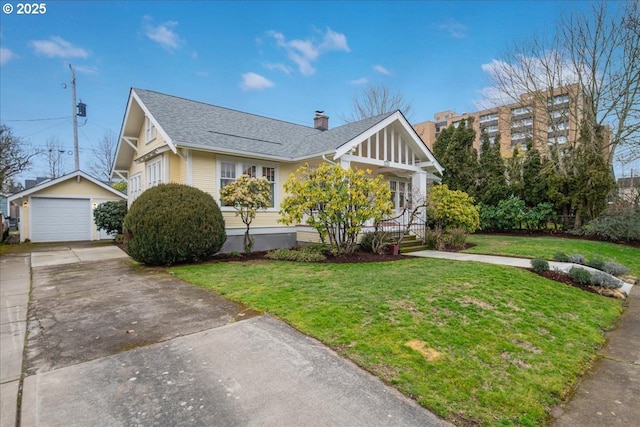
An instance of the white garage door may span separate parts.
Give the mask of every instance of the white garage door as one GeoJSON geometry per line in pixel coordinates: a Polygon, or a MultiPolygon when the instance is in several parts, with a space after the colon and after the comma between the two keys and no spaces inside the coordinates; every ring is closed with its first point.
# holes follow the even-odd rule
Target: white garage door
{"type": "Polygon", "coordinates": [[[79,241],[86,240],[91,240],[92,223],[90,199],[32,198],[30,207],[31,215],[31,233],[33,242],[79,241]]]}

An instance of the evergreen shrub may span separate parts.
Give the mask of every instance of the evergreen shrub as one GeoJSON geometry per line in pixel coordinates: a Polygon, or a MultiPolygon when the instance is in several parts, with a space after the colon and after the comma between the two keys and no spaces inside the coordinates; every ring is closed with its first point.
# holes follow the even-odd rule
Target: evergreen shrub
{"type": "Polygon", "coordinates": [[[569,275],[572,279],[578,283],[585,285],[591,283],[591,278],[592,274],[587,270],[583,268],[579,267],[572,267],[569,271],[569,275]]]}
{"type": "Polygon", "coordinates": [[[531,264],[533,271],[537,273],[547,271],[549,270],[549,264],[547,260],[539,258],[536,258],[531,260],[531,264]]]}
{"type": "Polygon", "coordinates": [[[606,262],[603,267],[603,271],[611,275],[616,276],[620,276],[624,275],[628,273],[628,269],[626,266],[613,262],[606,262]]]}
{"type": "Polygon", "coordinates": [[[592,258],[590,259],[589,259],[586,265],[587,265],[598,270],[604,271],[605,262],[604,260],[597,258],[592,258]]]}
{"type": "Polygon", "coordinates": [[[615,289],[620,288],[622,284],[619,280],[612,276],[606,273],[598,271],[599,272],[592,273],[590,281],[591,284],[597,286],[610,289],[615,289]]]}
{"type": "Polygon", "coordinates": [[[145,191],[135,200],[125,218],[123,227],[126,251],[134,260],[150,265],[169,265],[186,262],[196,262],[208,259],[220,250],[226,239],[225,224],[219,208],[212,196],[196,188],[178,184],[161,184],[145,191]]]}
{"type": "Polygon", "coordinates": [[[562,252],[556,252],[553,256],[553,260],[557,262],[570,262],[570,258],[569,257],[566,253],[562,252]]]}
{"type": "Polygon", "coordinates": [[[102,203],[93,210],[94,222],[99,230],[104,230],[109,234],[122,234],[123,228],[123,222],[124,218],[127,213],[127,202],[123,200],[119,201],[110,201],[102,203]]]}
{"type": "Polygon", "coordinates": [[[587,262],[586,257],[580,254],[572,254],[570,257],[570,262],[577,264],[586,265],[587,262]]]}

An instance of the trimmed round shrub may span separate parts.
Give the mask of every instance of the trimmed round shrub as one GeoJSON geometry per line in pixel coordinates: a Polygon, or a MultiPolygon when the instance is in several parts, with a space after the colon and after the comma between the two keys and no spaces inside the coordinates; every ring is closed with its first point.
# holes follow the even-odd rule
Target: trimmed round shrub
{"type": "Polygon", "coordinates": [[[539,258],[537,258],[531,260],[531,264],[533,271],[537,273],[550,270],[549,269],[549,264],[547,260],[539,258]]]}
{"type": "Polygon", "coordinates": [[[559,262],[570,262],[570,258],[568,255],[563,252],[558,252],[553,255],[553,260],[559,262]]]}
{"type": "Polygon", "coordinates": [[[604,265],[603,271],[610,274],[611,275],[616,276],[620,276],[624,275],[628,273],[628,269],[626,266],[613,262],[606,262],[604,265]]]}
{"type": "Polygon", "coordinates": [[[226,240],[225,223],[219,208],[212,196],[196,188],[178,184],[161,184],[145,191],[135,200],[124,220],[123,228],[126,251],[134,260],[150,265],[170,265],[178,263],[202,261],[209,258],[219,251],[226,240]]]}
{"type": "Polygon", "coordinates": [[[583,265],[586,265],[587,260],[586,259],[583,255],[579,254],[572,254],[570,257],[570,262],[583,265]]]}
{"type": "Polygon", "coordinates": [[[606,273],[602,272],[594,272],[591,276],[590,284],[602,287],[604,288],[613,289],[621,288],[622,284],[620,280],[606,273]]]}
{"type": "Polygon", "coordinates": [[[572,267],[568,273],[571,279],[580,284],[586,285],[591,283],[591,273],[587,270],[583,268],[577,267],[572,267]]]}

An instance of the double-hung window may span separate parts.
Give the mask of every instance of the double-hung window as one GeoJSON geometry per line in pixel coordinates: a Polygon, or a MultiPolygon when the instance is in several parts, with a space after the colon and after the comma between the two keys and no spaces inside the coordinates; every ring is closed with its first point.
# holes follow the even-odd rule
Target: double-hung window
{"type": "Polygon", "coordinates": [[[162,157],[154,160],[147,163],[147,170],[146,168],[147,176],[147,189],[155,186],[163,182],[163,161],[162,157]]]}
{"type": "MultiPolygon", "coordinates": [[[[276,196],[275,192],[276,188],[276,167],[243,162],[221,161],[219,169],[220,189],[236,180],[240,175],[245,174],[252,178],[263,177],[270,183],[270,200],[271,198],[270,208],[274,208],[276,196]]],[[[228,206],[223,204],[222,204],[222,206],[228,206]]]]}
{"type": "Polygon", "coordinates": [[[139,172],[138,174],[131,176],[129,179],[128,189],[129,199],[131,203],[136,200],[139,195],[141,194],[142,190],[142,176],[139,172]]]}

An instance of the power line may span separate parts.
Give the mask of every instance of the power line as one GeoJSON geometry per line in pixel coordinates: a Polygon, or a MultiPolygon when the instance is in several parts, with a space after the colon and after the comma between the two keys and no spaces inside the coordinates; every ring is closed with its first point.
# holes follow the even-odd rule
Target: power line
{"type": "Polygon", "coordinates": [[[63,116],[65,117],[48,118],[28,119],[11,119],[5,120],[3,121],[10,122],[27,122],[44,121],[59,120],[68,119],[72,117],[70,116],[63,116]]]}

